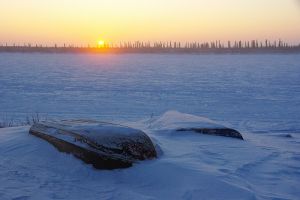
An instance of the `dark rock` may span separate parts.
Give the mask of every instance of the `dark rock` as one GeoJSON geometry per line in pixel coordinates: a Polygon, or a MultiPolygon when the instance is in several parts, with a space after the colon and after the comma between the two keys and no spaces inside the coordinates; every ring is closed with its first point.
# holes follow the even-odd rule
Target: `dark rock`
{"type": "Polygon", "coordinates": [[[150,138],[143,131],[120,125],[108,123],[89,120],[64,120],[57,122],[43,122],[34,124],[30,129],[29,133],[47,141],[53,145],[60,151],[70,153],[87,163],[92,164],[95,168],[102,169],[109,169],[124,168],[132,166],[132,164],[140,160],[151,159],[156,157],[156,150],[150,138]]]}
{"type": "Polygon", "coordinates": [[[243,138],[241,134],[237,131],[233,129],[227,128],[179,128],[181,129],[177,129],[177,131],[191,131],[203,134],[212,135],[222,136],[235,138],[243,140],[243,138]]]}

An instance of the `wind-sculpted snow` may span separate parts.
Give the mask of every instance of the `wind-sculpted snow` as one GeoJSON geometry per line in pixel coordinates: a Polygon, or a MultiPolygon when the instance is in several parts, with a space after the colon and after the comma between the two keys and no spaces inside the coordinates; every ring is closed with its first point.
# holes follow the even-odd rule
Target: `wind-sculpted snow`
{"type": "Polygon", "coordinates": [[[219,123],[218,123],[207,118],[193,115],[189,114],[181,113],[177,111],[169,111],[167,112],[157,119],[153,119],[149,122],[151,122],[150,126],[152,129],[169,130],[184,132],[190,131],[203,134],[230,137],[234,138],[243,139],[242,135],[237,131],[233,129],[224,126],[219,123]]]}
{"type": "MultiPolygon", "coordinates": [[[[192,200],[204,199],[221,200],[225,199],[238,200],[269,200],[274,199],[291,200],[298,199],[300,195],[298,185],[300,185],[300,152],[299,148],[300,140],[297,133],[291,137],[279,137],[275,134],[255,134],[247,132],[243,133],[245,141],[243,142],[229,138],[204,135],[190,132],[183,134],[174,130],[167,130],[169,126],[164,123],[163,129],[158,128],[153,121],[148,119],[135,122],[123,122],[129,126],[144,130],[161,149],[158,159],[151,160],[135,164],[130,168],[110,171],[97,170],[70,155],[59,152],[45,141],[28,134],[29,127],[8,128],[0,129],[0,200],[23,199],[101,199],[117,200],[128,199],[175,199],[192,200]]],[[[171,122],[172,112],[177,120],[185,116],[193,121],[204,118],[182,114],[172,111],[158,118],[161,122],[171,122]]]]}
{"type": "Polygon", "coordinates": [[[224,128],[226,127],[214,121],[207,118],[179,112],[177,111],[168,111],[156,119],[153,119],[153,121],[150,126],[150,127],[154,129],[167,130],[175,130],[183,128],[193,128],[197,127],[206,128],[224,128]]]}

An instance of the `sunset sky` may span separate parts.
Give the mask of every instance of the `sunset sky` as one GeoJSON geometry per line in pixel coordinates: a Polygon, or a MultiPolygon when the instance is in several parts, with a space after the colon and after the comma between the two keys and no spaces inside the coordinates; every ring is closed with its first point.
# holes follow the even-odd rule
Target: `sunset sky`
{"type": "Polygon", "coordinates": [[[130,41],[140,40],[147,41],[165,41],[174,40],[179,41],[242,40],[249,40],[254,39],[263,40],[267,38],[272,39],[281,39],[293,43],[300,43],[300,0],[294,0],[23,0],[0,0],[0,43],[23,43],[60,44],[64,43],[83,44],[96,44],[99,39],[109,42],[130,41]]]}

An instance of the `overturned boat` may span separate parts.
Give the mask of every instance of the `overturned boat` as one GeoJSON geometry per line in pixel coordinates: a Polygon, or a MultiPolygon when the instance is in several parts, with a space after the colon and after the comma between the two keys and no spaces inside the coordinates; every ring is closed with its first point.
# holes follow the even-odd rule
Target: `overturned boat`
{"type": "Polygon", "coordinates": [[[226,137],[230,137],[243,140],[243,138],[241,134],[236,130],[230,128],[224,127],[226,128],[205,128],[197,127],[195,128],[179,128],[175,131],[190,131],[203,134],[210,135],[222,136],[226,137]]]}
{"type": "Polygon", "coordinates": [[[207,118],[179,112],[177,111],[168,111],[162,115],[162,116],[150,123],[150,127],[154,127],[158,130],[168,131],[187,132],[192,132],[209,135],[218,136],[229,137],[238,139],[243,140],[242,134],[236,130],[225,126],[221,124],[207,118]]]}
{"type": "Polygon", "coordinates": [[[30,129],[29,133],[45,140],[52,144],[60,151],[70,153],[87,163],[92,165],[98,169],[113,169],[130,167],[134,163],[141,160],[152,159],[156,157],[157,155],[155,148],[151,140],[143,131],[121,125],[91,120],[63,120],[59,121],[54,121],[35,123],[30,129]]]}

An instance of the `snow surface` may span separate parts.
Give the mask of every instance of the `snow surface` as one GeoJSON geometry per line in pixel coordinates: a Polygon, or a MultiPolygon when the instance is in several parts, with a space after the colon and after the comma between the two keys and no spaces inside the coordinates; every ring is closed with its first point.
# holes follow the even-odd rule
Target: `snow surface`
{"type": "Polygon", "coordinates": [[[0,53],[0,124],[2,119],[24,120],[28,116],[38,113],[43,117],[51,118],[74,119],[89,118],[108,121],[133,121],[152,116],[159,116],[169,110],[175,110],[200,116],[204,116],[217,121],[225,122],[240,130],[258,133],[300,133],[300,56],[296,54],[232,55],[203,55],[135,54],[52,54],[0,53]]]}
{"type": "Polygon", "coordinates": [[[167,113],[155,120],[143,120],[135,122],[128,122],[127,125],[142,129],[159,145],[163,152],[158,159],[139,163],[130,168],[110,171],[106,170],[97,170],[70,155],[58,152],[54,147],[41,139],[28,134],[29,127],[21,127],[0,129],[0,200],[53,199],[152,199],[246,199],[279,199],[283,200],[292,199],[299,199],[300,195],[299,187],[300,183],[300,139],[297,134],[290,138],[278,135],[268,134],[255,134],[242,132],[245,141],[222,137],[211,136],[188,132],[170,132],[163,134],[164,129],[171,129],[176,121],[183,121],[187,124],[192,123],[200,119],[212,124],[210,120],[196,116],[184,114],[174,111],[167,113]]]}
{"type": "Polygon", "coordinates": [[[0,200],[16,199],[143,199],[299,199],[300,143],[299,139],[300,127],[300,56],[296,54],[284,55],[279,54],[257,55],[190,55],[124,54],[120,55],[76,54],[52,54],[0,53],[0,121],[22,120],[34,113],[40,113],[41,117],[67,119],[91,118],[123,123],[143,130],[162,148],[159,159],[140,163],[127,170],[98,171],[67,154],[59,153],[55,148],[44,141],[28,134],[29,127],[0,129],[0,200]],[[245,141],[213,136],[171,131],[180,123],[191,125],[200,118],[195,116],[185,115],[178,120],[176,111],[159,116],[166,111],[175,109],[179,111],[209,118],[220,122],[224,125],[242,132],[245,141]],[[286,137],[289,133],[292,137],[286,137]]]}
{"type": "Polygon", "coordinates": [[[167,112],[157,119],[151,119],[154,120],[150,125],[150,127],[161,130],[176,130],[182,128],[188,129],[189,128],[225,128],[225,126],[221,125],[218,123],[214,121],[207,118],[193,115],[189,114],[181,113],[177,111],[167,111],[167,112]]]}

